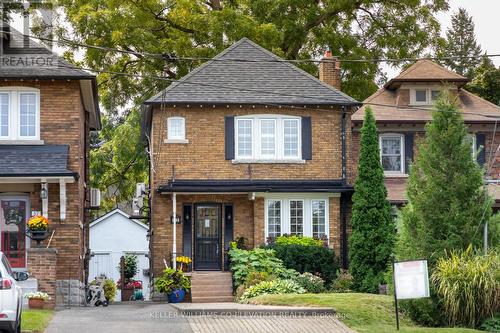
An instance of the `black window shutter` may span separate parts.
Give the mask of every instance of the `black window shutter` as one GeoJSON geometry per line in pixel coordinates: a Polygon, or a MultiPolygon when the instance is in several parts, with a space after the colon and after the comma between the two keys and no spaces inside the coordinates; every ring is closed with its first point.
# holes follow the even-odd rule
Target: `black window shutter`
{"type": "Polygon", "coordinates": [[[302,159],[307,160],[311,160],[312,158],[312,132],[311,117],[302,117],[302,122],[301,120],[302,126],[302,159]]]}
{"type": "Polygon", "coordinates": [[[485,163],[485,144],[486,138],[485,134],[476,134],[476,151],[478,152],[477,157],[477,161],[480,166],[483,166],[485,163]]]}
{"type": "Polygon", "coordinates": [[[234,159],[235,155],[235,147],[234,126],[234,117],[232,116],[226,116],[225,119],[225,158],[226,160],[230,160],[234,159]]]}
{"type": "Polygon", "coordinates": [[[183,218],[182,216],[183,224],[183,255],[186,256],[191,257],[192,253],[192,205],[186,203],[183,207],[183,218]]]}
{"type": "Polygon", "coordinates": [[[413,156],[414,139],[414,135],[413,133],[409,133],[405,135],[405,173],[408,174],[409,172],[410,165],[413,161],[414,155],[413,156]]]}

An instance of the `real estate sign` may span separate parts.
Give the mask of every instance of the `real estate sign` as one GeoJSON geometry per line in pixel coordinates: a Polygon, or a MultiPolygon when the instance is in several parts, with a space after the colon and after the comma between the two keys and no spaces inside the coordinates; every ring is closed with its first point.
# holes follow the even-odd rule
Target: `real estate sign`
{"type": "Polygon", "coordinates": [[[410,261],[394,262],[394,281],[395,295],[397,299],[411,299],[428,297],[430,296],[427,260],[414,260],[410,261]]]}

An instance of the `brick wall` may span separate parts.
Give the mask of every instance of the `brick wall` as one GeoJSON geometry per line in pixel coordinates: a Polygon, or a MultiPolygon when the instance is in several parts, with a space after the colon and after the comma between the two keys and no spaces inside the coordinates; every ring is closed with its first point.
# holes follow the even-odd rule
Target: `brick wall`
{"type": "Polygon", "coordinates": [[[30,276],[37,279],[39,291],[45,292],[52,298],[45,305],[51,308],[55,307],[56,295],[56,268],[58,263],[57,260],[57,250],[52,248],[47,249],[45,248],[31,248],[27,250],[27,262],[30,276]]]}
{"type": "MultiPolygon", "coordinates": [[[[88,244],[88,238],[84,238],[83,228],[85,203],[84,198],[86,175],[85,161],[86,157],[85,146],[88,142],[88,127],[84,128],[87,115],[82,104],[79,82],[74,80],[46,81],[39,80],[35,81],[27,81],[8,80],[0,82],[0,86],[5,87],[9,86],[16,87],[23,86],[40,89],[40,138],[46,144],[65,144],[70,146],[69,153],[68,168],[80,175],[79,181],[66,185],[67,204],[65,221],[60,221],[59,184],[49,184],[49,205],[48,216],[51,222],[51,230],[55,231],[50,247],[58,249],[58,256],[57,279],[77,279],[83,282],[83,257],[85,249],[88,244]],[[87,136],[87,143],[84,141],[87,136]]],[[[41,201],[39,197],[40,184],[34,184],[34,190],[30,192],[31,210],[42,211],[41,201]]],[[[47,244],[48,240],[43,243],[47,244]]]]}

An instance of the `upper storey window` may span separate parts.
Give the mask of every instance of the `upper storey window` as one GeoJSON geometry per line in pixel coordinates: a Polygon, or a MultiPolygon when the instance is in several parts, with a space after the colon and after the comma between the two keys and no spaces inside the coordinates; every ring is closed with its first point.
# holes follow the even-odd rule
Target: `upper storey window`
{"type": "Polygon", "coordinates": [[[421,88],[416,88],[411,90],[410,100],[412,105],[430,105],[437,99],[438,99],[441,92],[439,89],[421,88]]]}
{"type": "Polygon", "coordinates": [[[167,120],[167,140],[164,141],[167,143],[188,143],[188,140],[186,140],[185,118],[181,117],[169,117],[167,120]]]}
{"type": "Polygon", "coordinates": [[[384,134],[379,136],[381,163],[385,173],[404,173],[404,136],[400,134],[384,134]]]}
{"type": "Polygon", "coordinates": [[[301,119],[297,117],[274,115],[254,115],[250,116],[235,117],[235,156],[236,160],[275,160],[279,161],[292,160],[301,160],[301,119]]]}
{"type": "Polygon", "coordinates": [[[40,140],[40,95],[38,89],[26,88],[24,87],[16,88],[5,87],[0,89],[0,140],[40,140]]]}

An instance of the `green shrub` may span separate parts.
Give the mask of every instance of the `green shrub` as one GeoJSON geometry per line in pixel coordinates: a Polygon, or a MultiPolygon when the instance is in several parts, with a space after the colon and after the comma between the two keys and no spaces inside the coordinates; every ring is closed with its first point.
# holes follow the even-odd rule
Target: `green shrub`
{"type": "Polygon", "coordinates": [[[497,314],[495,317],[489,318],[484,321],[480,327],[480,329],[488,332],[499,333],[500,333],[500,314],[497,314]]]}
{"type": "Polygon", "coordinates": [[[431,287],[431,297],[427,298],[411,299],[399,301],[400,307],[403,312],[414,322],[420,325],[424,326],[435,327],[442,326],[445,324],[443,316],[443,310],[438,297],[434,292],[433,294],[433,289],[431,287]]]}
{"type": "Polygon", "coordinates": [[[191,287],[190,279],[184,275],[182,271],[177,270],[173,268],[166,268],[163,273],[160,277],[156,279],[155,284],[156,291],[163,293],[169,294],[175,290],[180,289],[189,290],[191,287]]]}
{"type": "Polygon", "coordinates": [[[113,302],[116,295],[117,290],[116,283],[111,279],[106,279],[104,282],[103,287],[104,293],[106,298],[110,303],[113,302]]]}
{"type": "MultiPolygon", "coordinates": [[[[127,282],[131,279],[137,274],[138,268],[138,260],[136,255],[128,254],[124,256],[124,272],[125,282],[127,282]]],[[[121,273],[121,269],[119,265],[117,268],[120,273],[121,273]]]]}
{"type": "Polygon", "coordinates": [[[231,263],[231,270],[233,274],[233,280],[236,288],[243,284],[246,280],[248,275],[252,272],[258,272],[273,275],[279,278],[290,278],[294,276],[296,272],[286,269],[282,261],[275,256],[275,251],[271,249],[258,248],[251,250],[244,250],[236,248],[232,248],[229,252],[229,255],[231,263]]]}
{"type": "Polygon", "coordinates": [[[330,291],[339,293],[350,292],[352,289],[353,282],[353,278],[349,271],[347,270],[342,269],[337,273],[337,277],[332,283],[330,287],[330,291]]]}
{"type": "Polygon", "coordinates": [[[324,246],[324,241],[310,237],[306,237],[293,235],[284,235],[278,237],[274,239],[274,243],[277,245],[291,245],[316,246],[324,246]]]}
{"type": "Polygon", "coordinates": [[[336,278],[336,273],[339,267],[338,261],[335,256],[334,251],[328,248],[321,246],[307,246],[295,244],[281,245],[275,243],[267,246],[268,249],[275,249],[276,257],[282,260],[286,268],[293,269],[301,273],[309,272],[320,277],[328,284],[336,278]]]}
{"type": "Polygon", "coordinates": [[[298,294],[302,294],[307,291],[296,282],[291,280],[276,279],[271,281],[263,281],[256,285],[250,287],[245,291],[241,297],[241,299],[247,299],[266,294],[288,294],[293,293],[298,294]]]}
{"type": "Polygon", "coordinates": [[[321,293],[325,291],[325,289],[324,280],[319,277],[307,272],[301,274],[294,278],[295,283],[296,282],[302,287],[309,293],[321,293]]]}
{"type": "Polygon", "coordinates": [[[449,258],[439,258],[431,277],[431,280],[435,287],[438,294],[442,299],[444,309],[444,313],[449,324],[454,325],[462,325],[470,327],[475,327],[482,323],[485,319],[493,316],[500,311],[500,255],[495,252],[491,252],[487,255],[482,255],[474,254],[471,245],[466,251],[458,252],[452,252],[449,258]]]}

